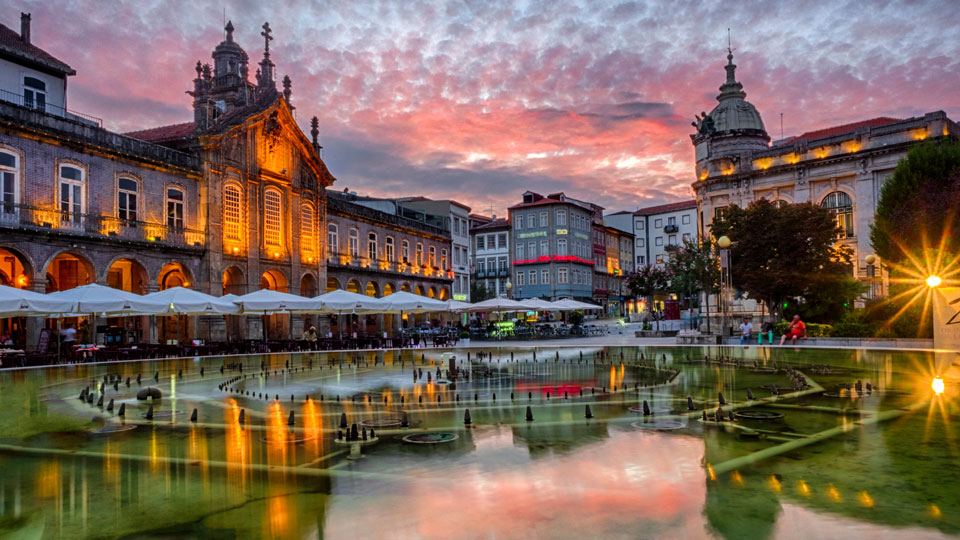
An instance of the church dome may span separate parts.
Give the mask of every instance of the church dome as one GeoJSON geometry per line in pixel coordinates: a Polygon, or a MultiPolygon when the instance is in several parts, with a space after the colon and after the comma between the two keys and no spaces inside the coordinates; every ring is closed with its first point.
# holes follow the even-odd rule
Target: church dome
{"type": "Polygon", "coordinates": [[[741,83],[737,82],[735,78],[735,66],[732,62],[733,56],[731,52],[727,57],[729,62],[725,67],[727,74],[726,82],[720,88],[721,93],[717,96],[718,104],[709,114],[715,133],[720,133],[733,131],[752,130],[766,133],[764,125],[759,113],[753,105],[745,100],[746,94],[741,83]]]}

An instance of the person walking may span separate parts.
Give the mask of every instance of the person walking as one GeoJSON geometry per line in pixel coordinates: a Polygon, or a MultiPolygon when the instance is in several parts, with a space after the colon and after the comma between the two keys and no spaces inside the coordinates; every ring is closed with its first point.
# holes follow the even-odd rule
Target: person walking
{"type": "Polygon", "coordinates": [[[752,332],[753,326],[749,318],[745,317],[739,326],[740,330],[740,337],[739,344],[743,345],[745,341],[749,346],[750,341],[752,338],[752,332]]]}
{"type": "Polygon", "coordinates": [[[806,327],[798,315],[794,315],[787,332],[781,337],[780,346],[785,343],[786,339],[790,338],[794,346],[799,338],[807,339],[806,327]]]}

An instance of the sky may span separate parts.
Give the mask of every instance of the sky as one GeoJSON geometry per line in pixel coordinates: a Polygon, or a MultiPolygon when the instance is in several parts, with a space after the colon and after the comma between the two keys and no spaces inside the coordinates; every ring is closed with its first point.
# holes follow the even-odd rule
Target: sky
{"type": "Polygon", "coordinates": [[[236,41],[250,54],[251,72],[262,57],[261,25],[269,20],[275,38],[270,47],[278,78],[291,76],[296,119],[308,134],[310,117],[319,117],[324,160],[337,180],[334,187],[377,196],[422,196],[457,199],[478,213],[501,215],[527,191],[560,192],[618,211],[693,198],[694,164],[690,136],[694,114],[712,110],[723,75],[729,27],[739,79],[773,139],[788,135],[880,116],[905,118],[939,110],[960,121],[960,21],[954,1],[632,1],[602,0],[433,1],[223,0],[7,0],[0,23],[19,30],[19,11],[33,12],[32,41],[78,71],[69,81],[68,108],[102,118],[109,129],[127,131],[192,120],[190,90],[197,59],[212,63],[210,53],[223,38],[224,17],[233,21],[236,41]]]}

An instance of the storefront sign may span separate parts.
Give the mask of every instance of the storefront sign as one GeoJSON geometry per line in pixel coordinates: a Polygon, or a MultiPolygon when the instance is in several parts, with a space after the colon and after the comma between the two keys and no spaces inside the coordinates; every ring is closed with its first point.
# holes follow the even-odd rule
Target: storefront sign
{"type": "Polygon", "coordinates": [[[565,229],[557,229],[556,232],[557,235],[566,235],[568,234],[568,230],[564,228],[565,229]]]}
{"type": "Polygon", "coordinates": [[[546,231],[538,231],[534,232],[517,234],[517,239],[525,239],[539,237],[543,237],[547,236],[546,231]]]}
{"type": "Polygon", "coordinates": [[[456,301],[467,301],[467,295],[463,294],[454,294],[452,298],[456,301]]]}

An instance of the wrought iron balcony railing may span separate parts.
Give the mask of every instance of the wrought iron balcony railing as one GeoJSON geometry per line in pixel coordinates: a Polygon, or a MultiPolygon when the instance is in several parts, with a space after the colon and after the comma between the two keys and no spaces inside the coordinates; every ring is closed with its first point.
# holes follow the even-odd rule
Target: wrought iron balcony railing
{"type": "Polygon", "coordinates": [[[183,247],[203,247],[205,243],[205,231],[150,222],[127,220],[114,217],[44,208],[8,203],[0,203],[0,227],[53,232],[64,234],[98,237],[115,238],[129,241],[150,242],[183,247]]]}

